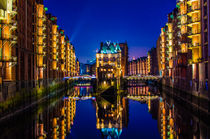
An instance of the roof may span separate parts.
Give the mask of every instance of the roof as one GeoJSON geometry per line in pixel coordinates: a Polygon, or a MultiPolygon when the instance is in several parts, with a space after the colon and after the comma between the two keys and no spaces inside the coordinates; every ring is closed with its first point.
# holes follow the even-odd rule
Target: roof
{"type": "Polygon", "coordinates": [[[102,43],[102,44],[99,51],[98,52],[98,53],[109,54],[117,53],[117,52],[121,51],[121,49],[118,43],[105,42],[107,43],[102,43]]]}
{"type": "Polygon", "coordinates": [[[147,57],[140,57],[134,60],[129,61],[129,63],[133,62],[142,61],[146,61],[147,59],[147,57]]]}

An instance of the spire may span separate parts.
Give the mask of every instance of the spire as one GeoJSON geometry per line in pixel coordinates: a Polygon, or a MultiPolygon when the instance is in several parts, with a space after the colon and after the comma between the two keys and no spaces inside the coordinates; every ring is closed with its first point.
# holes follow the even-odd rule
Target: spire
{"type": "Polygon", "coordinates": [[[116,51],[121,51],[121,49],[118,43],[116,46],[116,51]]]}

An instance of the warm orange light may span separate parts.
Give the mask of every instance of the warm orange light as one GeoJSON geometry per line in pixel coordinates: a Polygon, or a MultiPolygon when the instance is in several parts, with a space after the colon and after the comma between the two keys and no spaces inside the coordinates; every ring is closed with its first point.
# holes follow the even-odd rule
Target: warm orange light
{"type": "Polygon", "coordinates": [[[11,49],[9,45],[9,42],[7,41],[2,42],[4,43],[2,54],[2,55],[5,60],[9,60],[11,56],[11,49]]]}
{"type": "Polygon", "coordinates": [[[181,34],[185,34],[187,32],[187,28],[186,25],[182,25],[181,28],[181,34]]]}
{"type": "Polygon", "coordinates": [[[199,48],[195,48],[193,49],[192,50],[192,58],[193,62],[196,62],[194,63],[198,62],[199,56],[199,48]]]}
{"type": "Polygon", "coordinates": [[[53,70],[56,70],[57,64],[57,63],[58,62],[54,61],[53,60],[52,65],[53,70]]]}
{"type": "Polygon", "coordinates": [[[39,78],[42,79],[43,79],[43,68],[40,68],[39,74],[39,78]]]}
{"type": "Polygon", "coordinates": [[[6,67],[5,78],[7,80],[12,80],[12,67],[8,64],[10,63],[6,63],[6,65],[7,69],[6,67]]]}
{"type": "Polygon", "coordinates": [[[37,7],[37,16],[41,18],[43,17],[44,5],[38,4],[37,7]]]}
{"type": "Polygon", "coordinates": [[[44,47],[40,46],[38,48],[38,53],[41,54],[43,53],[43,48],[44,47]]]}
{"type": "Polygon", "coordinates": [[[53,25],[52,28],[52,33],[55,34],[57,33],[57,25],[53,25]]]}
{"type": "Polygon", "coordinates": [[[5,39],[9,39],[10,37],[10,30],[8,29],[10,29],[8,25],[3,25],[2,34],[2,38],[5,39]]]}
{"type": "Polygon", "coordinates": [[[38,25],[40,28],[43,24],[43,20],[42,19],[38,19],[38,25]]]}
{"type": "Polygon", "coordinates": [[[38,66],[41,67],[43,66],[43,57],[44,56],[40,55],[38,57],[38,66]]]}
{"type": "Polygon", "coordinates": [[[187,4],[185,3],[181,3],[180,5],[180,9],[181,15],[188,13],[187,12],[187,4]]]}
{"type": "Polygon", "coordinates": [[[61,42],[63,45],[64,42],[64,38],[66,37],[62,36],[61,37],[61,42]]]}
{"type": "Polygon", "coordinates": [[[38,42],[39,46],[41,44],[43,44],[43,38],[42,37],[38,37],[38,42]]]}

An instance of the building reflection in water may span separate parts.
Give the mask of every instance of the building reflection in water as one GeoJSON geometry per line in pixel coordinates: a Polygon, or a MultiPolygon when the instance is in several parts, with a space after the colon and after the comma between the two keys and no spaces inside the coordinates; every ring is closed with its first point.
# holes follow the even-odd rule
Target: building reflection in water
{"type": "Polygon", "coordinates": [[[125,98],[119,95],[115,96],[111,96],[112,98],[110,99],[110,96],[101,97],[103,96],[101,96],[96,98],[96,120],[97,118],[96,124],[96,128],[100,130],[102,132],[102,136],[104,137],[111,138],[119,138],[120,134],[121,135],[123,127],[127,127],[128,123],[128,100],[125,98]],[[108,97],[109,99],[107,99],[108,97]]]}
{"type": "Polygon", "coordinates": [[[133,84],[130,84],[130,87],[128,87],[128,92],[127,97],[128,99],[138,101],[142,103],[146,103],[148,107],[148,109],[149,113],[151,109],[151,103],[154,104],[152,103],[156,102],[159,97],[158,95],[159,93],[157,89],[158,88],[153,88],[148,86],[142,85],[137,85],[136,87],[136,83],[134,87],[133,84]]]}
{"type": "Polygon", "coordinates": [[[127,98],[147,104],[149,113],[152,115],[153,119],[156,119],[158,123],[158,129],[162,139],[197,139],[205,139],[210,137],[210,122],[209,115],[198,110],[198,108],[194,108],[193,105],[185,102],[180,99],[175,98],[172,96],[167,95],[168,93],[163,91],[159,92],[160,91],[156,88],[145,86],[141,84],[130,83],[128,89],[128,93],[127,98]],[[161,97],[158,97],[159,93],[161,97]]]}
{"type": "Polygon", "coordinates": [[[96,109],[96,128],[101,131],[102,138],[119,138],[122,132],[123,128],[128,127],[129,119],[129,100],[138,101],[142,103],[146,103],[148,106],[148,111],[150,112],[156,110],[151,106],[155,106],[153,101],[158,100],[158,96],[150,92],[152,90],[147,86],[139,86],[135,87],[128,87],[127,94],[123,94],[123,95],[118,92],[113,92],[109,95],[105,94],[100,95],[96,97],[92,97],[91,93],[92,91],[91,87],[75,87],[73,93],[67,97],[64,98],[62,102],[57,105],[58,110],[54,107],[53,113],[47,116],[51,117],[50,120],[44,121],[41,119],[49,119],[43,116],[45,114],[41,114],[38,121],[36,131],[37,129],[37,137],[42,138],[65,138],[67,134],[69,134],[71,130],[74,120],[76,109],[76,101],[79,100],[93,99],[95,103],[96,109]]]}
{"type": "Polygon", "coordinates": [[[59,138],[63,139],[67,136],[66,135],[70,133],[72,127],[74,122],[74,118],[76,113],[76,101],[79,99],[83,100],[92,98],[91,97],[92,87],[90,86],[75,86],[73,92],[67,92],[68,96],[64,97],[63,100],[54,106],[53,105],[53,110],[49,109],[48,110],[46,113],[41,113],[38,118],[35,130],[36,130],[36,137],[40,139],[45,138],[51,138],[55,139],[59,138]],[[45,119],[45,121],[42,120],[45,119]]]}
{"type": "MultiPolygon", "coordinates": [[[[76,114],[76,106],[77,100],[85,100],[90,99],[96,107],[96,127],[101,133],[102,138],[118,138],[122,136],[122,132],[131,126],[135,128],[139,128],[138,125],[129,125],[129,106],[135,104],[129,102],[133,101],[137,104],[146,104],[149,112],[153,119],[157,120],[157,129],[159,132],[162,139],[203,139],[209,138],[210,130],[209,118],[204,118],[201,112],[197,110],[193,110],[193,107],[186,103],[168,96],[166,92],[161,92],[155,87],[149,87],[141,84],[135,85],[130,84],[125,93],[119,92],[115,92],[102,94],[95,97],[93,96],[91,87],[75,87],[73,91],[67,92],[67,96],[62,98],[62,100],[58,99],[47,102],[46,106],[37,106],[36,113],[32,110],[23,114],[22,118],[15,118],[0,124],[2,131],[0,138],[10,137],[14,137],[14,135],[21,136],[25,135],[25,139],[30,137],[42,139],[43,138],[59,138],[63,139],[71,133],[71,130],[74,125],[74,121],[76,114]],[[10,134],[6,133],[7,129],[14,131],[10,134]],[[7,128],[3,128],[3,124],[7,126],[7,128]],[[15,121],[17,126],[13,127],[15,121]],[[29,113],[32,117],[27,117],[29,113]],[[25,126],[29,128],[25,130],[25,126]],[[23,128],[25,132],[22,134],[23,128]],[[21,124],[26,122],[26,125],[21,124]]],[[[142,111],[135,110],[139,113],[142,111]]],[[[80,124],[86,124],[85,122],[80,124]]]]}
{"type": "Polygon", "coordinates": [[[180,100],[176,100],[170,96],[167,96],[163,91],[161,96],[159,100],[158,120],[157,118],[158,124],[158,128],[162,138],[164,139],[168,138],[173,139],[177,138],[177,139],[181,138],[182,139],[206,139],[210,137],[210,122],[209,115],[204,114],[197,109],[190,105],[180,100]]]}
{"type": "Polygon", "coordinates": [[[75,114],[76,112],[76,100],[73,98],[69,96],[64,98],[63,98],[62,102],[57,105],[56,108],[51,111],[49,110],[46,114],[45,116],[45,113],[39,115],[39,118],[36,129],[36,137],[40,139],[45,138],[51,138],[55,139],[59,138],[64,139],[66,135],[70,133],[71,129],[72,125],[73,126],[75,114]],[[42,120],[45,119],[45,121],[42,120]],[[48,132],[45,132],[46,131],[48,132]]]}
{"type": "Polygon", "coordinates": [[[60,106],[61,106],[60,108],[49,115],[50,119],[46,118],[47,121],[43,122],[42,119],[46,119],[44,117],[44,115],[40,115],[39,118],[37,125],[36,134],[37,132],[37,137],[41,139],[45,137],[56,139],[59,137],[59,138],[64,139],[67,134],[70,133],[71,127],[73,124],[74,119],[76,110],[76,100],[72,98],[68,97],[64,98],[62,105],[61,103],[60,106]],[[47,129],[45,130],[44,131],[44,126],[47,129]],[[43,124],[46,123],[45,125],[43,124]],[[49,132],[44,132],[47,131],[49,132]]]}
{"type": "MultiPolygon", "coordinates": [[[[154,106],[152,101],[154,100],[158,100],[159,97],[154,93],[151,93],[149,87],[140,85],[141,86],[133,87],[131,86],[127,88],[127,93],[126,93],[119,95],[121,93],[112,93],[110,92],[106,94],[96,97],[96,128],[100,130],[103,138],[119,138],[122,132],[123,128],[128,127],[129,117],[129,100],[131,100],[138,101],[142,103],[147,103],[149,112],[151,109],[151,105],[154,106]]],[[[157,110],[156,113],[157,115],[157,110]]]]}
{"type": "Polygon", "coordinates": [[[159,132],[161,133],[161,137],[164,139],[168,138],[171,139],[178,138],[178,136],[175,128],[174,121],[174,105],[172,106],[167,105],[166,101],[163,101],[161,97],[160,99],[159,106],[160,115],[158,120],[159,126],[159,132]]]}

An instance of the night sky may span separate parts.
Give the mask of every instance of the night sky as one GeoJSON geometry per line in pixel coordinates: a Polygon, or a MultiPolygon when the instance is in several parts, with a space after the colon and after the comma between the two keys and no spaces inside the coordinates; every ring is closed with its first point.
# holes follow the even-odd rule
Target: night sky
{"type": "Polygon", "coordinates": [[[156,41],[160,33],[160,29],[167,21],[167,14],[171,12],[175,8],[176,4],[176,0],[44,0],[45,6],[48,7],[48,12],[58,17],[58,23],[59,27],[65,30],[65,34],[70,37],[71,41],[75,47],[77,56],[81,62],[86,63],[87,61],[95,58],[96,49],[100,47],[100,42],[108,41],[123,42],[127,41],[129,48],[129,57],[133,57],[146,56],[148,51],[151,47],[156,46],[156,41]]]}

